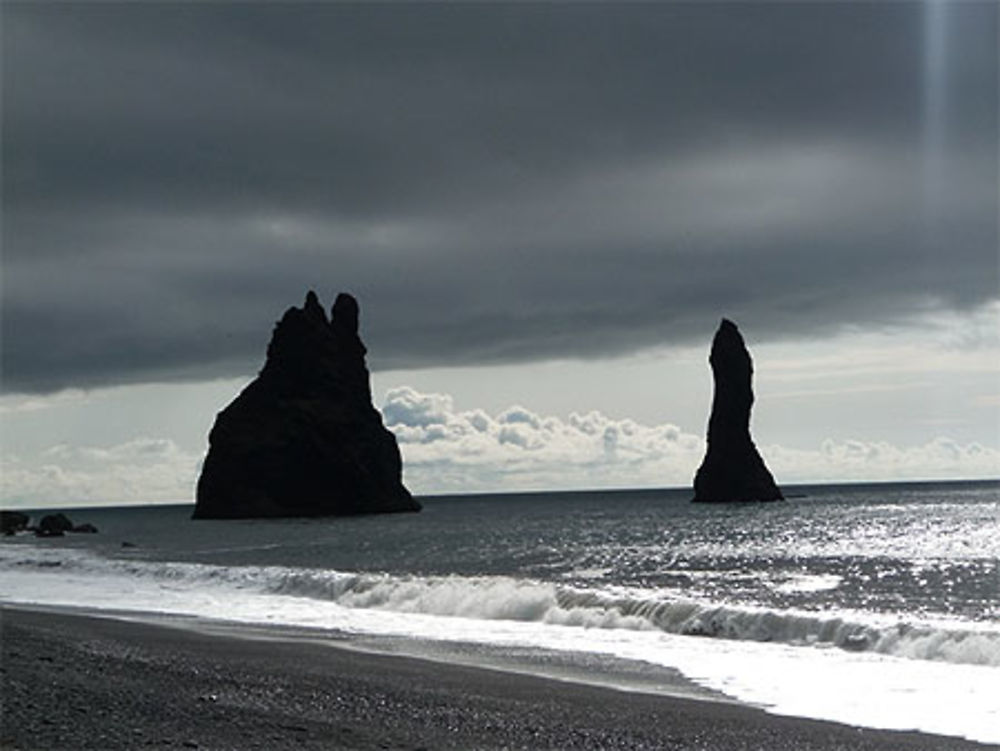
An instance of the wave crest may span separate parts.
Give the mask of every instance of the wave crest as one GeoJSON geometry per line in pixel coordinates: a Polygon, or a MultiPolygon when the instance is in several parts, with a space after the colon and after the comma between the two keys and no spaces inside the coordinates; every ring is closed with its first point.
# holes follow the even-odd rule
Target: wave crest
{"type": "Polygon", "coordinates": [[[0,569],[12,575],[62,576],[67,573],[94,577],[98,587],[101,576],[152,579],[165,588],[255,591],[259,593],[323,600],[347,608],[487,620],[508,620],[587,628],[653,630],[688,636],[867,651],[903,658],[1000,667],[1000,631],[987,625],[913,624],[860,614],[825,614],[700,601],[641,590],[587,589],[513,577],[407,576],[279,567],[228,567],[203,564],[101,558],[78,550],[48,551],[18,546],[19,550],[0,548],[0,569]]]}

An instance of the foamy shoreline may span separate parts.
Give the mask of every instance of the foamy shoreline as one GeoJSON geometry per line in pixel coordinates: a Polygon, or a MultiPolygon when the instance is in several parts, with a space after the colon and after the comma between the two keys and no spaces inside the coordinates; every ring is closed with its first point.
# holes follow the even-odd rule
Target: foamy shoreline
{"type": "Polygon", "coordinates": [[[0,609],[4,672],[2,746],[15,749],[181,747],[196,748],[546,748],[853,749],[977,749],[993,747],[939,736],[863,729],[832,723],[775,716],[748,706],[622,691],[495,670],[337,648],[335,643],[277,631],[269,638],[242,638],[233,629],[224,634],[112,618],[6,607],[0,609]]]}

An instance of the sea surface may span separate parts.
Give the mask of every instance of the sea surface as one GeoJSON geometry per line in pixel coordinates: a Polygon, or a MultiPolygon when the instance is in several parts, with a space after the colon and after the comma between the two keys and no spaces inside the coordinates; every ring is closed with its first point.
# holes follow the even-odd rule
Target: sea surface
{"type": "Polygon", "coordinates": [[[101,532],[41,540],[24,533],[0,542],[0,602],[106,610],[129,617],[166,617],[193,627],[235,624],[281,628],[359,648],[411,654],[647,691],[731,698],[779,713],[1000,742],[1000,482],[791,487],[785,503],[738,505],[692,505],[688,489],[426,497],[422,514],[300,520],[191,521],[191,505],[66,510],[74,521],[94,523],[101,532]]]}

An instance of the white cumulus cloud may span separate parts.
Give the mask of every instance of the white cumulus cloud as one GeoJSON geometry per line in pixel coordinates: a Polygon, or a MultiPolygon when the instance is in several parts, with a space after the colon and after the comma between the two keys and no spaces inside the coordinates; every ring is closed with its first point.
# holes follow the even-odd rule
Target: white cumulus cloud
{"type": "MultiPolygon", "coordinates": [[[[405,385],[386,392],[382,410],[387,427],[397,435],[404,461],[404,480],[415,493],[496,491],[532,489],[689,486],[705,452],[704,438],[670,423],[647,425],[628,419],[616,419],[595,411],[570,414],[567,419],[536,413],[517,404],[492,415],[481,409],[459,410],[449,394],[422,393],[405,385]]],[[[975,443],[962,444],[942,436],[922,445],[901,447],[889,443],[859,440],[827,441],[807,448],[762,444],[760,450],[779,483],[788,483],[990,478],[1000,476],[1000,450],[975,443]]]]}
{"type": "Polygon", "coordinates": [[[425,394],[405,386],[388,390],[382,409],[387,427],[396,434],[404,459],[405,480],[415,492],[439,492],[541,488],[634,487],[689,483],[704,450],[703,440],[672,425],[645,426],[628,419],[615,419],[595,411],[570,415],[568,419],[538,414],[518,404],[492,415],[481,409],[457,410],[450,395],[425,394]]]}
{"type": "MultiPolygon", "coordinates": [[[[545,415],[516,404],[493,413],[480,408],[459,409],[451,395],[421,392],[406,385],[388,390],[381,406],[384,421],[397,437],[404,461],[404,481],[416,494],[562,489],[669,487],[689,487],[706,448],[703,437],[672,423],[644,424],[628,418],[618,419],[593,410],[561,416],[545,415]]],[[[0,502],[5,508],[192,502],[203,453],[185,448],[170,438],[142,436],[105,445],[61,443],[36,451],[4,452],[0,461],[0,502]]],[[[920,444],[902,446],[883,441],[829,439],[808,447],[759,443],[760,451],[780,486],[798,483],[943,479],[1000,478],[1000,450],[993,446],[941,437],[920,444]]]]}
{"type": "Polygon", "coordinates": [[[31,456],[5,454],[0,462],[0,494],[5,506],[32,507],[163,503],[168,502],[180,503],[192,500],[201,457],[183,450],[171,439],[143,437],[111,446],[80,446],[58,444],[31,456]]]}

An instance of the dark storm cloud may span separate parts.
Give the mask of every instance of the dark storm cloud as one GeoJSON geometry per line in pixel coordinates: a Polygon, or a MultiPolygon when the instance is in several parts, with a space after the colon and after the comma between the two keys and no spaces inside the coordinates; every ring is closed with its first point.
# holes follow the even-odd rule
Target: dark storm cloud
{"type": "Polygon", "coordinates": [[[577,5],[3,4],[3,361],[5,390],[34,390],[245,373],[258,366],[271,322],[311,286],[328,299],[342,287],[359,294],[374,367],[500,362],[558,356],[606,356],[710,334],[719,314],[733,314],[754,327],[755,338],[822,335],[848,325],[898,323],[931,309],[970,309],[997,297],[997,6],[991,2],[948,5],[942,152],[927,157],[924,8],[919,3],[577,5]],[[939,205],[928,211],[925,181],[932,176],[939,205]]]}

